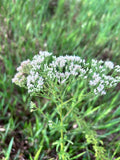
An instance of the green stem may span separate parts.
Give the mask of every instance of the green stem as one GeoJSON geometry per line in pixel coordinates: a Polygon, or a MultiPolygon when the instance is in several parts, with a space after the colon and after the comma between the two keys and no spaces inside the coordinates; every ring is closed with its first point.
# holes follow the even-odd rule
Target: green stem
{"type": "Polygon", "coordinates": [[[61,152],[63,155],[62,154],[62,160],[64,160],[64,154],[63,153],[64,149],[64,142],[62,141],[64,141],[63,128],[63,124],[62,111],[62,105],[60,109],[60,113],[61,127],[61,152]]]}

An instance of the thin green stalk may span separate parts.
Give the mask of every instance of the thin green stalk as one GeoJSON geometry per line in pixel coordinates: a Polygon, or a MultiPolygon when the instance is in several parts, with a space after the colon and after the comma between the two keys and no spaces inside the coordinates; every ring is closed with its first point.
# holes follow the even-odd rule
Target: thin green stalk
{"type": "Polygon", "coordinates": [[[64,160],[64,154],[63,153],[64,149],[64,145],[63,141],[64,137],[63,132],[63,124],[62,111],[62,107],[61,105],[60,113],[61,127],[61,152],[63,155],[62,156],[62,160],[64,160]]]}

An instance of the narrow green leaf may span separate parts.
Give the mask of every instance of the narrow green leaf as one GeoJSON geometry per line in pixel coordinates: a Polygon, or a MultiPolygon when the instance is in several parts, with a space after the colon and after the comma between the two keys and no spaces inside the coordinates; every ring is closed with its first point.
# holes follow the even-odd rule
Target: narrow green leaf
{"type": "Polygon", "coordinates": [[[5,160],[9,160],[10,154],[12,147],[14,138],[12,137],[11,141],[10,141],[6,155],[6,156],[5,160]]]}
{"type": "Polygon", "coordinates": [[[36,154],[35,155],[34,160],[38,160],[40,154],[43,147],[43,141],[41,141],[40,147],[36,154]]]}
{"type": "Polygon", "coordinates": [[[71,160],[77,159],[78,158],[85,154],[87,152],[85,152],[78,154],[78,155],[71,158],[71,160]]]}

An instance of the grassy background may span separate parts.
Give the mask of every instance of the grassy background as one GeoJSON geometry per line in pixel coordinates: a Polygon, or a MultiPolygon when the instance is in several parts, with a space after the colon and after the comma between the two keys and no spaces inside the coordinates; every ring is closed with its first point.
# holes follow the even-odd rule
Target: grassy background
{"type": "MultiPolygon", "coordinates": [[[[32,0],[1,0],[0,3],[0,79],[0,160],[4,157],[8,157],[11,150],[10,159],[12,160],[25,158],[25,160],[30,159],[30,154],[32,158],[38,150],[40,145],[44,141],[44,146],[42,149],[40,159],[56,158],[55,148],[51,145],[54,140],[54,137],[49,138],[49,130],[43,117],[39,116],[39,112],[30,113],[29,106],[30,99],[26,90],[20,88],[11,83],[11,80],[15,73],[15,69],[19,65],[21,61],[32,57],[40,51],[38,50],[46,50],[53,53],[58,56],[61,55],[78,55],[87,59],[88,60],[92,58],[107,60],[107,59],[111,60],[116,64],[120,64],[120,12],[119,8],[120,2],[117,0],[102,0],[98,1],[94,0],[83,0],[79,1],[75,0],[32,0]],[[12,137],[14,137],[13,144],[12,141],[12,137]]],[[[115,89],[108,93],[105,97],[99,98],[94,98],[93,101],[87,100],[83,106],[81,111],[86,119],[92,126],[97,132],[99,137],[103,140],[109,159],[113,156],[116,158],[120,155],[120,146],[119,148],[120,141],[119,137],[120,133],[120,101],[119,103],[120,94],[119,90],[120,86],[118,85],[115,89]],[[95,113],[90,114],[90,111],[97,107],[97,108],[95,113]]],[[[86,154],[80,159],[94,159],[94,154],[91,146],[86,145],[83,135],[75,134],[76,138],[74,141],[74,146],[70,147],[69,152],[71,155],[77,155],[86,150],[86,154]]],[[[48,101],[42,98],[39,103],[36,99],[36,102],[45,112],[50,104],[52,109],[48,113],[54,112],[54,106],[48,101]]],[[[78,97],[79,93],[77,90],[75,96],[78,97]]]]}

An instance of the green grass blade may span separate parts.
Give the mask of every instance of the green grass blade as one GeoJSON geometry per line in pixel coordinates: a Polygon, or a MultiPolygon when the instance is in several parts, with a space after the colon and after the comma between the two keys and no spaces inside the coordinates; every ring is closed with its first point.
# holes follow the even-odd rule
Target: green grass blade
{"type": "Polygon", "coordinates": [[[14,138],[12,138],[9,144],[8,149],[7,151],[5,160],[9,160],[10,154],[12,147],[14,138]]]}
{"type": "Polygon", "coordinates": [[[35,155],[34,160],[38,160],[40,154],[43,147],[43,141],[41,141],[40,147],[36,154],[35,155]]]}
{"type": "Polygon", "coordinates": [[[79,154],[78,155],[71,158],[71,160],[77,159],[78,158],[85,154],[87,152],[83,152],[79,154]]]}

